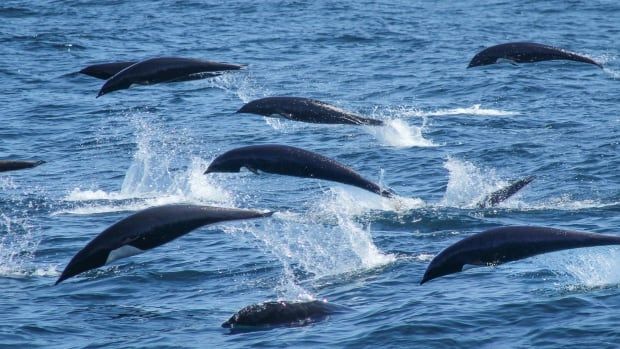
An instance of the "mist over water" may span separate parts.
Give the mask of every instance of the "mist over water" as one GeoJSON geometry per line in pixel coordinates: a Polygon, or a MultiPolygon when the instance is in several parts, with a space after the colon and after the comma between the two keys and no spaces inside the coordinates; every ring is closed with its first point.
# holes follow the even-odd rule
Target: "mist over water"
{"type": "Polygon", "coordinates": [[[561,251],[492,267],[475,268],[418,285],[429,262],[443,249],[465,237],[497,226],[532,225],[619,235],[620,94],[617,38],[620,8],[616,3],[574,3],[464,2],[445,4],[398,2],[144,2],[50,3],[10,1],[0,4],[0,36],[4,54],[0,66],[0,99],[4,108],[0,134],[0,159],[46,160],[36,168],[0,174],[0,275],[4,293],[0,300],[0,348],[147,347],[438,347],[616,347],[620,301],[617,247],[601,247],[561,251]],[[271,218],[208,225],[170,243],[52,286],[72,256],[108,226],[142,209],[171,202],[276,211],[271,218]],[[248,172],[203,174],[213,158],[232,148],[271,143],[296,146],[333,158],[398,195],[388,199],[357,188],[329,181],[248,172]],[[244,69],[201,80],[137,86],[95,98],[103,81],[75,73],[90,64],[158,56],[183,56],[245,65],[244,69]],[[274,299],[297,301],[324,300],[349,309],[307,326],[230,334],[219,326],[241,307],[274,299]],[[385,126],[320,125],[236,112],[247,102],[269,96],[296,96],[317,99],[364,116],[385,121],[385,126]],[[487,46],[510,41],[534,41],[565,48],[599,60],[605,68],[564,61],[465,68],[473,55],[487,46]],[[491,193],[532,174],[537,179],[497,207],[479,208],[478,203],[491,193]]]}

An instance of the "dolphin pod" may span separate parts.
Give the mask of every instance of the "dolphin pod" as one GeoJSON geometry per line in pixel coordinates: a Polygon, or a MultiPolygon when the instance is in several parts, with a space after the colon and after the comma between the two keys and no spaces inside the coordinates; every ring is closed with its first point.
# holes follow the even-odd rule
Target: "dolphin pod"
{"type": "Polygon", "coordinates": [[[486,196],[477,206],[479,208],[483,208],[495,206],[511,197],[535,179],[535,176],[528,176],[528,177],[512,182],[511,184],[486,196]]]}
{"type": "Polygon", "coordinates": [[[620,237],[614,236],[573,231],[551,228],[528,226],[514,226],[494,228],[465,238],[450,246],[437,255],[430,263],[422,279],[421,284],[433,279],[462,271],[465,265],[496,265],[518,260],[550,252],[576,248],[610,245],[620,245],[620,237]]]}
{"type": "Polygon", "coordinates": [[[116,62],[99,64],[91,65],[79,71],[79,73],[83,74],[100,79],[106,80],[113,76],[122,70],[138,62],[136,61],[124,61],[122,62],[116,62]]]}
{"type": "Polygon", "coordinates": [[[272,144],[241,147],[230,150],[215,158],[206,170],[205,174],[217,172],[239,172],[242,166],[257,174],[259,170],[264,172],[306,178],[315,178],[337,182],[358,187],[385,197],[392,197],[396,194],[389,189],[383,189],[378,185],[366,179],[351,169],[328,157],[296,147],[272,144]]]}
{"type": "Polygon", "coordinates": [[[489,47],[476,54],[470,62],[467,68],[492,64],[497,63],[498,59],[507,59],[519,63],[527,63],[551,60],[568,60],[592,64],[597,66],[603,68],[601,64],[587,57],[559,48],[542,44],[527,42],[513,42],[496,45],[489,47]]]}
{"type": "MultiPolygon", "coordinates": [[[[221,63],[195,59],[175,57],[159,57],[141,61],[131,65],[121,70],[109,78],[104,84],[100,90],[97,97],[114,91],[128,88],[133,84],[152,84],[175,81],[192,79],[191,76],[196,74],[218,72],[229,70],[238,70],[242,68],[241,65],[221,63]]],[[[107,66],[111,72],[111,66],[107,66]]]]}
{"type": "Polygon", "coordinates": [[[285,118],[293,120],[311,123],[334,124],[366,125],[379,126],[384,125],[383,121],[364,117],[354,114],[323,102],[317,100],[299,97],[268,97],[249,102],[237,111],[237,113],[251,113],[269,117],[275,115],[279,115],[285,118]]]}
{"type": "Polygon", "coordinates": [[[138,254],[169,242],[198,228],[205,225],[226,221],[265,217],[270,216],[274,212],[262,212],[250,210],[205,206],[181,204],[173,204],[148,208],[123,219],[106,229],[92,240],[72,258],[56,282],[57,284],[68,278],[72,277],[86,271],[100,267],[118,259],[138,254]]]}
{"type": "Polygon", "coordinates": [[[321,320],[329,315],[342,311],[345,308],[323,301],[316,300],[305,302],[275,301],[251,305],[244,308],[237,312],[228,320],[220,326],[231,329],[240,328],[262,327],[278,325],[303,325],[321,320]]]}
{"type": "Polygon", "coordinates": [[[0,172],[11,171],[36,167],[46,162],[41,160],[37,161],[30,161],[8,160],[0,160],[0,172]]]}

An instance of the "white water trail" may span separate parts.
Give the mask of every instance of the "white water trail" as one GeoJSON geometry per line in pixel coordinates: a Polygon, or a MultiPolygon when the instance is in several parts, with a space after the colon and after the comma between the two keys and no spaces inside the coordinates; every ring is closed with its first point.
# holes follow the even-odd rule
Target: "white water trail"
{"type": "Polygon", "coordinates": [[[508,111],[498,109],[484,108],[479,104],[475,104],[469,107],[463,107],[444,109],[439,109],[431,111],[427,111],[416,109],[403,110],[402,115],[406,117],[421,117],[444,116],[464,115],[483,116],[511,116],[518,115],[518,112],[508,111]]]}

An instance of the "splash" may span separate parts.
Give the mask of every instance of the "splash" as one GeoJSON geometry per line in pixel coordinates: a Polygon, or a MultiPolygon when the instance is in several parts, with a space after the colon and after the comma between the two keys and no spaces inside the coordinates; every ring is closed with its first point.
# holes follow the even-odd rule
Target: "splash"
{"type": "Polygon", "coordinates": [[[249,71],[248,73],[242,74],[238,73],[224,74],[217,76],[208,80],[209,87],[221,89],[228,93],[236,95],[239,99],[245,103],[249,102],[252,100],[270,95],[270,91],[264,86],[259,84],[256,79],[255,80],[249,71]]]}
{"type": "Polygon", "coordinates": [[[559,271],[564,275],[570,278],[556,285],[571,290],[583,288],[598,288],[607,286],[620,284],[620,250],[616,247],[594,247],[592,248],[570,250],[542,256],[536,258],[538,264],[544,265],[544,267],[559,271]]]}
{"type": "Polygon", "coordinates": [[[19,277],[23,277],[31,275],[47,274],[46,270],[50,269],[53,271],[54,267],[47,267],[40,269],[36,268],[33,263],[34,255],[39,243],[33,232],[33,227],[24,219],[11,218],[0,212],[0,252],[0,276],[19,277]]]}
{"type": "Polygon", "coordinates": [[[484,116],[512,116],[520,114],[516,112],[493,109],[482,108],[480,104],[475,104],[470,107],[461,108],[443,109],[438,109],[434,111],[426,111],[415,109],[411,110],[403,111],[402,115],[409,117],[417,117],[440,116],[465,115],[484,116]]]}
{"type": "MultiPolygon", "coordinates": [[[[271,220],[266,221],[260,226],[245,225],[241,230],[250,232],[255,239],[259,241],[262,248],[275,256],[281,263],[283,267],[282,279],[276,288],[276,292],[284,299],[313,299],[312,293],[301,286],[302,282],[311,286],[313,280],[358,272],[376,268],[391,263],[397,259],[394,255],[382,253],[373,243],[369,227],[363,228],[344,214],[336,213],[336,225],[324,224],[317,224],[313,218],[285,212],[275,214],[271,220]]],[[[235,233],[240,229],[228,225],[224,230],[229,233],[235,233]]]]}
{"type": "Polygon", "coordinates": [[[376,137],[383,145],[392,146],[398,148],[421,147],[437,147],[431,140],[424,138],[423,133],[425,126],[411,126],[402,120],[396,119],[385,121],[385,126],[369,126],[365,127],[366,131],[376,137]]]}
{"type": "Polygon", "coordinates": [[[310,209],[310,214],[317,218],[324,216],[332,216],[335,211],[350,217],[360,216],[370,211],[388,211],[400,213],[405,213],[417,208],[421,208],[425,206],[425,202],[418,198],[411,198],[396,196],[392,198],[381,197],[375,194],[353,188],[348,188],[334,187],[329,191],[324,199],[317,201],[317,205],[310,209]]]}
{"type": "Polygon", "coordinates": [[[203,175],[208,163],[199,158],[187,158],[185,154],[190,153],[189,149],[184,149],[187,144],[192,144],[191,139],[185,135],[167,131],[149,124],[146,119],[138,116],[134,122],[136,128],[137,148],[132,161],[125,175],[119,192],[108,192],[98,189],[86,189],[74,188],[65,198],[65,202],[75,202],[76,206],[61,210],[54,214],[89,214],[139,210],[156,205],[175,203],[214,204],[229,206],[233,206],[233,198],[228,192],[220,188],[214,179],[203,175]]]}
{"type": "Polygon", "coordinates": [[[449,172],[449,178],[445,194],[440,202],[440,206],[468,208],[473,208],[489,194],[494,191],[502,188],[510,183],[499,180],[494,169],[482,170],[478,168],[470,162],[459,160],[449,157],[444,166],[449,172]]]}

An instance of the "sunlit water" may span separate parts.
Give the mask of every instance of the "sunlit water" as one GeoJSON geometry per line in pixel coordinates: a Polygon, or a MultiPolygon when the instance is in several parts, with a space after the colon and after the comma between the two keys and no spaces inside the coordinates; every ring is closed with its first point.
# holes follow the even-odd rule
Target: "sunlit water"
{"type": "Polygon", "coordinates": [[[620,6],[614,2],[585,3],[468,1],[447,3],[287,1],[243,2],[103,1],[3,1],[0,5],[0,100],[3,110],[0,131],[0,158],[41,159],[48,162],[34,169],[0,174],[0,273],[3,295],[0,300],[0,347],[29,348],[124,347],[399,347],[617,347],[620,322],[620,250],[606,247],[563,251],[495,267],[477,268],[418,285],[427,265],[438,252],[462,238],[491,227],[510,225],[537,225],[615,234],[620,226],[620,65],[618,49],[620,6]],[[69,259],[100,231],[131,213],[152,206],[178,202],[278,211],[272,218],[207,226],[166,245],[52,286],[69,259]],[[240,146],[269,143],[294,145],[332,157],[399,194],[392,200],[362,190],[330,182],[247,172],[203,175],[211,159],[225,151],[240,146]],[[204,80],[136,87],[95,98],[103,81],[73,73],[92,63],[138,59],[165,54],[244,64],[247,69],[204,80]],[[305,327],[287,327],[231,335],[219,325],[244,306],[274,299],[298,300],[323,299],[351,310],[305,327]],[[234,112],[248,101],[270,95],[309,96],[387,123],[381,127],[307,124],[234,112]],[[465,69],[470,59],[484,47],[503,42],[525,40],[541,42],[577,51],[603,63],[606,68],[562,61],[465,69]],[[537,178],[516,196],[494,208],[477,209],[479,200],[510,182],[533,174],[537,178]]]}

